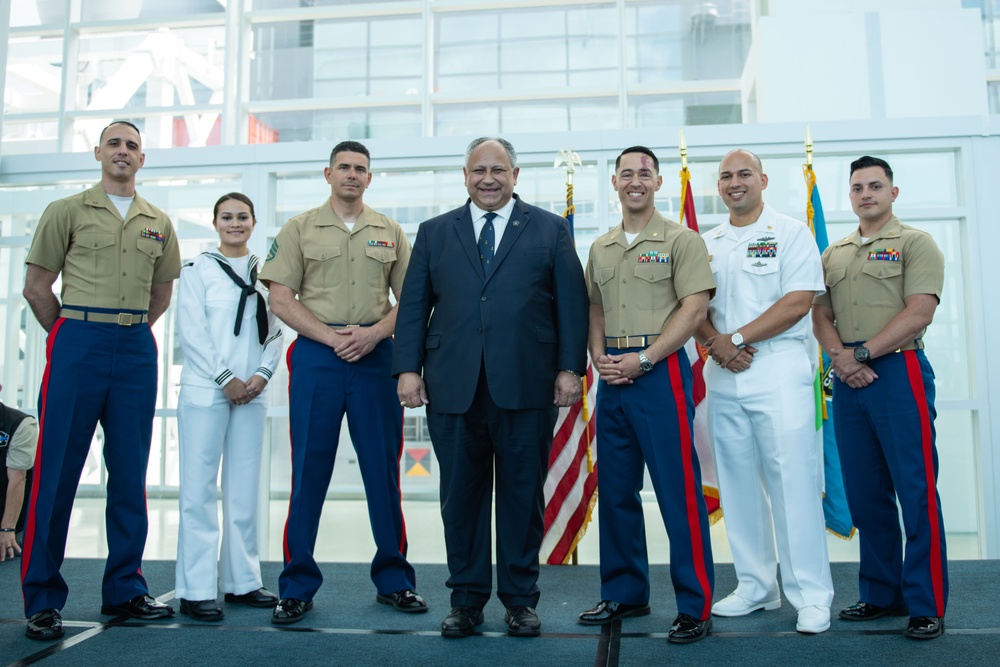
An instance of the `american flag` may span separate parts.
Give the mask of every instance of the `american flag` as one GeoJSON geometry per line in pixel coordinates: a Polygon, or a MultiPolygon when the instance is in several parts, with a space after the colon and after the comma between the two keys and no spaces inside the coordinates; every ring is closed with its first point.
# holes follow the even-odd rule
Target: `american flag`
{"type": "MultiPolygon", "coordinates": [[[[585,534],[597,499],[597,468],[594,444],[596,426],[593,407],[596,403],[596,378],[589,359],[582,386],[584,391],[581,401],[570,407],[560,408],[550,453],[548,474],[544,488],[545,507],[544,514],[544,535],[540,552],[540,561],[554,565],[569,563],[579,542],[585,534]]],[[[559,156],[567,161],[569,179],[567,183],[566,208],[563,214],[572,234],[575,209],[573,202],[573,187],[571,178],[575,155],[570,151],[559,156]]]]}

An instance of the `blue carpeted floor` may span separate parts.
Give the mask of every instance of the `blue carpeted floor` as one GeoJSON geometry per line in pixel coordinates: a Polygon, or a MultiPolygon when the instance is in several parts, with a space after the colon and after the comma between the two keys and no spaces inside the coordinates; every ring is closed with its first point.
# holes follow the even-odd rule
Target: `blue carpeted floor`
{"type": "MultiPolygon", "coordinates": [[[[0,664],[91,665],[133,665],[146,663],[180,665],[463,665],[655,665],[679,662],[710,665],[987,665],[1000,663],[1000,568],[996,561],[962,561],[950,563],[951,587],[946,636],[926,643],[904,639],[905,618],[889,618],[867,623],[848,623],[834,619],[831,631],[813,637],[794,633],[795,612],[786,602],[781,609],[740,618],[715,618],[712,637],[689,646],[668,645],[665,634],[676,612],[666,566],[655,567],[652,574],[653,614],[606,628],[579,626],[575,616],[599,599],[599,575],[596,567],[542,567],[542,599],[537,608],[543,623],[543,637],[517,640],[504,635],[503,608],[495,599],[485,608],[486,621],[477,636],[458,640],[441,639],[437,628],[450,607],[445,565],[418,565],[419,590],[431,607],[429,614],[403,614],[376,603],[366,564],[325,564],[325,582],[315,600],[315,607],[299,625],[280,627],[270,625],[270,611],[224,604],[226,619],[216,624],[199,623],[180,615],[167,622],[123,622],[100,614],[100,584],[103,561],[68,559],[63,568],[71,593],[63,615],[68,630],[65,641],[48,644],[25,639],[17,561],[0,563],[0,664]]],[[[857,600],[856,563],[834,563],[835,611],[857,600]]],[[[172,599],[174,562],[150,560],[143,568],[153,594],[165,601],[172,599]]],[[[718,565],[716,580],[716,600],[736,587],[732,565],[718,565]]],[[[277,592],[278,563],[264,563],[265,585],[277,592]]]]}

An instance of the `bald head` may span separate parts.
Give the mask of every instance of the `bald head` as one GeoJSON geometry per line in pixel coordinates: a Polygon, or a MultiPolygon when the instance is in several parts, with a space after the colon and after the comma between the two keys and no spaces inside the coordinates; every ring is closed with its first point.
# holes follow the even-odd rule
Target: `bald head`
{"type": "Polygon", "coordinates": [[[727,153],[720,163],[718,176],[718,192],[724,203],[730,212],[730,222],[735,226],[745,226],[755,222],[763,209],[762,192],[767,187],[768,179],[763,172],[760,158],[752,152],[737,148],[727,153]]]}

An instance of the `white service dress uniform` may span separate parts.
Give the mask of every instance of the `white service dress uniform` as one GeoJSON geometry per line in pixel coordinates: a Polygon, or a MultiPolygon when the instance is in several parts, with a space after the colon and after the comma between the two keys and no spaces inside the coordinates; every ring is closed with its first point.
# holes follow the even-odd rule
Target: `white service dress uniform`
{"type": "MultiPolygon", "coordinates": [[[[281,358],[283,338],[280,323],[267,306],[266,296],[246,295],[218,263],[227,262],[246,284],[259,261],[255,255],[229,259],[217,252],[204,252],[182,268],[177,299],[177,329],[184,356],[178,408],[180,480],[180,516],[175,597],[191,600],[214,600],[221,585],[223,592],[241,595],[262,588],[258,537],[259,493],[264,429],[268,402],[268,388],[246,405],[230,403],[222,388],[235,376],[247,382],[254,374],[270,380],[281,358]],[[222,461],[222,488],[223,526],[220,555],[217,491],[220,457],[222,461]],[[263,344],[260,340],[256,309],[267,308],[267,331],[263,344]],[[240,302],[245,302],[239,335],[233,335],[240,302]]],[[[266,294],[257,281],[256,292],[266,294]]]]}
{"type": "MultiPolygon", "coordinates": [[[[713,363],[706,364],[708,424],[714,451],[722,508],[739,583],[735,593],[749,601],[778,600],[777,563],[780,557],[782,586],[787,599],[796,610],[812,605],[830,607],[834,593],[829,567],[822,502],[822,446],[816,432],[814,382],[818,364],[818,346],[812,334],[811,320],[808,314],[789,329],[768,340],[749,344],[758,350],[748,370],[736,374],[713,363]]],[[[704,234],[717,291],[709,305],[708,316],[715,329],[725,336],[759,317],[782,296],[794,291],[824,292],[823,272],[817,245],[806,224],[780,214],[766,204],[758,220],[747,227],[734,227],[728,221],[704,234]]]]}

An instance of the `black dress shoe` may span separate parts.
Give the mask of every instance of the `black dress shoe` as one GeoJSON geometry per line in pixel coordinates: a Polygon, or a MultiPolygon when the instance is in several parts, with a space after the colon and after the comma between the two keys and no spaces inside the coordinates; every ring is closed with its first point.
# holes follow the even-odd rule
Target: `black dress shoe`
{"type": "Polygon", "coordinates": [[[672,643],[682,643],[680,644],[692,643],[702,639],[708,635],[710,631],[712,623],[711,618],[701,621],[687,614],[680,613],[675,619],[668,634],[668,641],[672,643]]]}
{"type": "Polygon", "coordinates": [[[180,613],[186,615],[195,620],[210,622],[219,621],[224,618],[224,613],[215,600],[207,600],[193,601],[181,598],[180,603],[180,613]]]}
{"type": "Polygon", "coordinates": [[[924,616],[910,618],[905,636],[912,639],[919,639],[923,640],[936,638],[944,634],[944,621],[943,617],[935,617],[924,616]]]}
{"type": "Polygon", "coordinates": [[[290,624],[298,622],[303,618],[305,614],[313,608],[312,601],[305,602],[301,600],[290,598],[283,598],[277,603],[272,614],[271,622],[274,624],[290,624]]]}
{"type": "Polygon", "coordinates": [[[30,639],[43,641],[60,639],[64,636],[64,632],[60,612],[55,609],[46,609],[31,616],[27,624],[25,632],[25,636],[30,639]]]}
{"type": "Polygon", "coordinates": [[[258,608],[273,608],[278,604],[279,598],[265,588],[259,588],[259,589],[243,594],[226,593],[224,597],[225,602],[245,605],[258,608]]]}
{"type": "Polygon", "coordinates": [[[398,591],[387,595],[376,594],[376,599],[379,603],[393,606],[398,611],[410,613],[420,613],[428,611],[428,606],[421,596],[411,589],[398,591]]]}
{"type": "Polygon", "coordinates": [[[441,625],[441,633],[443,637],[452,638],[458,638],[472,635],[476,627],[484,622],[484,617],[481,609],[464,606],[457,606],[452,608],[451,612],[444,620],[441,625]]]}
{"type": "Polygon", "coordinates": [[[890,608],[881,607],[864,602],[858,602],[844,609],[839,612],[839,618],[849,621],[865,621],[872,620],[888,616],[907,616],[909,612],[906,607],[890,608]]]}
{"type": "Polygon", "coordinates": [[[122,603],[114,605],[102,605],[101,614],[117,616],[125,615],[135,619],[144,620],[153,620],[167,618],[173,616],[174,611],[171,606],[158,602],[147,594],[142,594],[122,603]]]}
{"type": "Polygon", "coordinates": [[[601,625],[608,624],[618,619],[630,616],[642,616],[650,614],[650,607],[647,603],[641,605],[620,603],[608,600],[602,600],[593,608],[582,612],[578,617],[578,623],[585,625],[601,625]]]}
{"type": "Polygon", "coordinates": [[[541,623],[533,607],[527,606],[513,606],[507,608],[505,614],[505,621],[508,627],[507,634],[511,636],[522,637],[534,637],[540,634],[541,623]]]}

